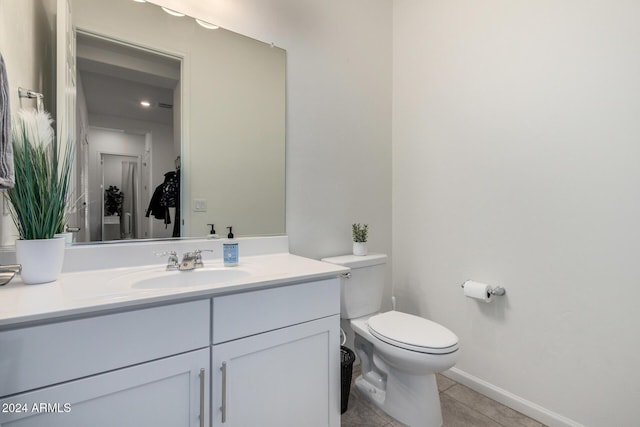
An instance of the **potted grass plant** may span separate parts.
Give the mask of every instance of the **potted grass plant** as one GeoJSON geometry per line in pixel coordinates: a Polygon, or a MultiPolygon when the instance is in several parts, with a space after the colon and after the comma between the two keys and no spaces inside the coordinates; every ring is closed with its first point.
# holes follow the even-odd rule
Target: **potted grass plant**
{"type": "Polygon", "coordinates": [[[104,192],[104,202],[105,216],[115,216],[113,215],[122,216],[122,211],[124,196],[122,191],[116,186],[110,185],[104,192]]]}
{"type": "Polygon", "coordinates": [[[56,280],[62,269],[65,240],[55,235],[64,231],[65,217],[67,210],[69,185],[73,156],[73,145],[71,141],[65,145],[56,141],[49,113],[30,110],[19,110],[12,126],[12,144],[14,160],[15,185],[6,192],[10,203],[10,212],[19,235],[16,245],[16,254],[17,262],[22,265],[21,277],[26,284],[46,283],[56,280]]]}
{"type": "Polygon", "coordinates": [[[353,254],[358,256],[362,256],[367,255],[368,251],[367,245],[368,233],[368,224],[353,223],[352,226],[353,248],[353,254]]]}

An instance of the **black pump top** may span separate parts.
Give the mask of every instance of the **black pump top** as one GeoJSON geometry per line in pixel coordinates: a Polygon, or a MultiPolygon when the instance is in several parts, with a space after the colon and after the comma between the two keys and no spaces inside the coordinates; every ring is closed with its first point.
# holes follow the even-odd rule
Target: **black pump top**
{"type": "Polygon", "coordinates": [[[234,238],[234,234],[232,232],[232,226],[230,226],[226,228],[229,229],[229,232],[227,237],[230,239],[234,238]]]}
{"type": "Polygon", "coordinates": [[[210,234],[216,234],[215,227],[214,229],[214,224],[206,224],[211,227],[210,234]]]}

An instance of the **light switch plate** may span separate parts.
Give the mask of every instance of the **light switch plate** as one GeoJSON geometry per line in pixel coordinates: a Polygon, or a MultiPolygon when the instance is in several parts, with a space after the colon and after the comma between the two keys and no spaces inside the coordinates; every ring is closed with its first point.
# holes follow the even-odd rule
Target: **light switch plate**
{"type": "Polygon", "coordinates": [[[205,199],[194,199],[193,207],[193,211],[196,212],[206,212],[207,210],[207,200],[205,199]]]}

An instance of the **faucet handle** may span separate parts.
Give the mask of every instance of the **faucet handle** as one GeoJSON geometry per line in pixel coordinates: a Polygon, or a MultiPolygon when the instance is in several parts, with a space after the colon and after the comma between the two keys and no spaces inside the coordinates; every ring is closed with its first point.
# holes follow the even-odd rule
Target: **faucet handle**
{"type": "Polygon", "coordinates": [[[177,252],[172,250],[171,251],[167,251],[155,252],[155,255],[158,256],[165,256],[170,255],[168,256],[174,255],[172,256],[177,256],[177,252]]]}
{"type": "Polygon", "coordinates": [[[169,270],[174,270],[179,268],[179,263],[176,251],[170,250],[172,251],[168,251],[156,252],[155,255],[158,256],[168,256],[167,264],[166,269],[169,270]]]}
{"type": "Polygon", "coordinates": [[[202,252],[208,252],[212,253],[215,251],[208,249],[203,250],[199,249],[197,249],[193,252],[194,254],[196,259],[195,260],[195,266],[198,267],[203,267],[204,265],[202,259],[202,252]]]}
{"type": "Polygon", "coordinates": [[[210,249],[197,249],[193,252],[197,255],[199,255],[203,252],[206,252],[213,253],[214,251],[210,249]]]}
{"type": "Polygon", "coordinates": [[[173,261],[175,259],[177,263],[177,252],[172,250],[169,251],[156,252],[155,255],[158,256],[169,256],[169,261],[173,261]]]}

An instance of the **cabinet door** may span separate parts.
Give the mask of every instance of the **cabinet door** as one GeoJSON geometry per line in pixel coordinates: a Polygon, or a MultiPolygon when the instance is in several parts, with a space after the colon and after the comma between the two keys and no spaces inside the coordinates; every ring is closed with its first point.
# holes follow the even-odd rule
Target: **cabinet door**
{"type": "Polygon", "coordinates": [[[0,399],[0,427],[72,427],[101,426],[138,427],[142,426],[191,427],[208,426],[207,401],[208,403],[210,350],[207,348],[147,363],[16,395],[9,398],[0,399]]]}
{"type": "Polygon", "coordinates": [[[339,386],[340,376],[339,353],[339,317],[337,315],[213,346],[212,355],[212,417],[214,426],[245,427],[251,426],[272,427],[304,426],[309,427],[335,427],[340,425],[340,393],[339,386]]]}

